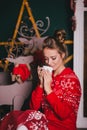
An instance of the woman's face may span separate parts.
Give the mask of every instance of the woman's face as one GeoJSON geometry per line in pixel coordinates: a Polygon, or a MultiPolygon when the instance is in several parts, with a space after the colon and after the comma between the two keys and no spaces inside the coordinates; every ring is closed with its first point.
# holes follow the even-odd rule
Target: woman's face
{"type": "Polygon", "coordinates": [[[57,49],[44,48],[43,52],[44,54],[45,62],[47,65],[52,67],[54,71],[58,70],[58,69],[62,67],[60,66],[64,66],[63,59],[65,55],[64,52],[61,56],[60,53],[59,54],[57,49]]]}

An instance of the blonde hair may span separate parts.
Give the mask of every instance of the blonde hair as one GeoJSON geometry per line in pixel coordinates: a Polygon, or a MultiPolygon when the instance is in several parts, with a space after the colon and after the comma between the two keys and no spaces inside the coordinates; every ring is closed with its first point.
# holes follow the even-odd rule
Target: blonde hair
{"type": "Polygon", "coordinates": [[[66,34],[65,30],[57,30],[54,32],[54,36],[48,36],[44,41],[43,46],[43,50],[44,48],[57,49],[60,54],[62,55],[62,53],[65,53],[65,55],[64,59],[66,59],[68,55],[68,52],[67,47],[64,43],[66,35],[66,34]]]}

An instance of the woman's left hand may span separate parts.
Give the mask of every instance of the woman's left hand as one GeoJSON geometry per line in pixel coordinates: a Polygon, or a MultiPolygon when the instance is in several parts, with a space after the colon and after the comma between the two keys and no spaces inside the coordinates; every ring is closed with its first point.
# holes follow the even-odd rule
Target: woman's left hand
{"type": "Polygon", "coordinates": [[[47,94],[51,93],[52,91],[51,85],[52,81],[52,72],[51,74],[48,70],[44,70],[43,72],[44,76],[44,90],[46,93],[47,94]]]}

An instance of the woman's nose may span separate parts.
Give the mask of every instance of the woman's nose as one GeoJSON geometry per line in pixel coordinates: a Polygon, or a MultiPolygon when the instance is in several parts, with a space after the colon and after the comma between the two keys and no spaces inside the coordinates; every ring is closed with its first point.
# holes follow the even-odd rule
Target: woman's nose
{"type": "Polygon", "coordinates": [[[49,65],[53,64],[52,63],[51,59],[49,59],[48,62],[49,65]]]}

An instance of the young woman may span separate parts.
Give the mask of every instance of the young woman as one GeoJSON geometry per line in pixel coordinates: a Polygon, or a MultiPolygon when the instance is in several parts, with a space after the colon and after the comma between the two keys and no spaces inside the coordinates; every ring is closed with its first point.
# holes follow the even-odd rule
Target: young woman
{"type": "Polygon", "coordinates": [[[44,67],[38,67],[37,71],[38,71],[39,82],[36,88],[33,90],[31,98],[29,105],[31,110],[27,110],[23,112],[21,111],[14,111],[6,116],[1,122],[0,129],[7,130],[5,129],[12,130],[76,130],[76,125],[78,110],[80,101],[81,93],[81,89],[79,80],[75,73],[74,73],[72,69],[65,67],[64,62],[67,56],[67,49],[64,43],[65,37],[65,31],[63,30],[59,30],[61,31],[56,31],[54,37],[48,37],[44,40],[43,45],[43,52],[45,63],[45,64],[53,69],[52,73],[47,69],[42,68],[44,67]]]}
{"type": "Polygon", "coordinates": [[[48,126],[49,130],[76,130],[76,124],[77,116],[79,105],[81,94],[81,89],[79,81],[76,75],[73,71],[72,69],[68,68],[65,67],[64,62],[67,56],[67,49],[64,43],[65,33],[64,29],[60,31],[56,31],[55,34],[56,37],[50,37],[46,38],[43,44],[43,52],[46,65],[47,65],[53,68],[53,70],[52,75],[48,70],[44,70],[42,67],[38,67],[39,84],[38,84],[37,88],[33,91],[32,96],[30,103],[30,108],[36,110],[40,110],[38,109],[42,108],[42,112],[44,113],[48,121],[48,126]]]}

